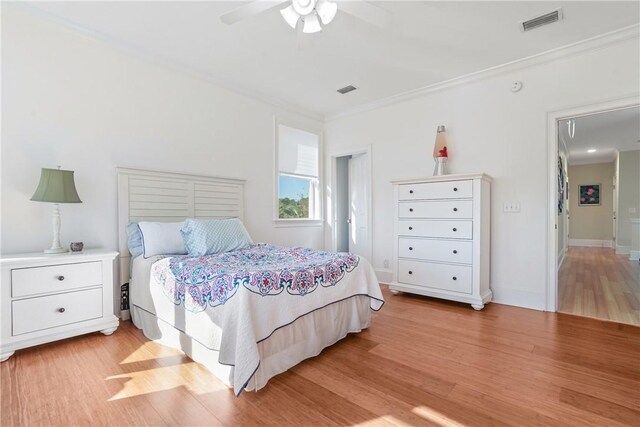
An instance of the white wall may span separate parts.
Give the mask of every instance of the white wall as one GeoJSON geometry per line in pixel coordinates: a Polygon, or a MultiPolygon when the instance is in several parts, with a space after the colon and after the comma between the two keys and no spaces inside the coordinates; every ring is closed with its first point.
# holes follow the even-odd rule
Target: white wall
{"type": "Polygon", "coordinates": [[[618,237],[617,242],[619,252],[626,253],[631,249],[632,241],[632,232],[631,219],[636,218],[640,218],[640,150],[624,151],[619,153],[618,197],[617,232],[618,237]]]}
{"type": "Polygon", "coordinates": [[[495,179],[492,187],[491,282],[495,301],[540,309],[545,307],[548,166],[547,161],[547,113],[619,97],[635,95],[639,92],[639,42],[637,38],[538,65],[489,77],[427,94],[403,102],[329,121],[325,127],[326,150],[372,145],[373,165],[374,246],[372,263],[376,269],[382,269],[385,258],[392,260],[392,189],[390,180],[432,175],[433,167],[432,150],[438,124],[446,125],[448,130],[450,173],[486,172],[495,179]],[[502,204],[508,201],[521,203],[521,214],[502,213],[502,204]],[[508,89],[515,80],[523,81],[524,87],[521,92],[513,93],[508,89]]]}
{"type": "Polygon", "coordinates": [[[246,178],[245,223],[256,241],[323,247],[323,236],[321,227],[273,228],[273,188],[266,184],[274,182],[273,139],[274,115],[283,116],[312,128],[322,129],[322,123],[292,114],[116,49],[107,44],[33,16],[5,2],[2,6],[2,197],[1,253],[38,251],[51,245],[51,205],[28,201],[38,183],[40,168],[59,165],[75,171],[76,185],[83,204],[61,206],[63,244],[73,241],[84,241],[86,247],[104,247],[117,250],[117,196],[115,166],[125,166],[246,178]]]}

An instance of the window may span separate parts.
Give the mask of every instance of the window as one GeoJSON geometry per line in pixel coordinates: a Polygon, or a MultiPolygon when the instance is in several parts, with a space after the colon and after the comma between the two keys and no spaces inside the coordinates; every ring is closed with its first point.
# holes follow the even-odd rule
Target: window
{"type": "Polygon", "coordinates": [[[277,220],[320,220],[320,204],[319,161],[320,141],[320,135],[280,124],[277,124],[277,167],[278,171],[277,182],[277,220]]]}

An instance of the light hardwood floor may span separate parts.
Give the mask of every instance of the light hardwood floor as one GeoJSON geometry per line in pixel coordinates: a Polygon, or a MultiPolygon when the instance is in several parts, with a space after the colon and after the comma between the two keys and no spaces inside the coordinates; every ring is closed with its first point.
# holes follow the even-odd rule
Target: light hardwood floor
{"type": "Polygon", "coordinates": [[[559,272],[558,289],[559,311],[566,313],[603,319],[632,324],[640,325],[640,264],[629,260],[628,256],[616,255],[614,250],[609,248],[575,247],[570,247],[559,272]]]}
{"type": "Polygon", "coordinates": [[[441,425],[588,426],[640,425],[640,328],[586,318],[490,304],[480,313],[465,305],[406,295],[391,296],[385,289],[386,305],[375,315],[370,329],[345,339],[269,382],[261,392],[244,393],[237,399],[208,372],[178,352],[150,342],[128,321],[111,337],[93,334],[20,351],[1,365],[1,425],[352,425],[441,425]]]}

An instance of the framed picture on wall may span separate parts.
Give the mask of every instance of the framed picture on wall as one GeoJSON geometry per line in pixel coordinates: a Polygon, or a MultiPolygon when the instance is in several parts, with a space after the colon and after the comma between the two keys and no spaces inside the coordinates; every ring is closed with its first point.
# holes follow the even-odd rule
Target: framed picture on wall
{"type": "Polygon", "coordinates": [[[588,185],[579,185],[579,198],[578,202],[579,206],[601,206],[600,193],[601,184],[590,184],[588,185]]]}

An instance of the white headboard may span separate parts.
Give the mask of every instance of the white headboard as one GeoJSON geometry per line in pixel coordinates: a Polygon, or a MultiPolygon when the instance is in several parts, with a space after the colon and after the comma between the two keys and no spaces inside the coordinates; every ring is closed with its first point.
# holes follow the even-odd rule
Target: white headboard
{"type": "MultiPolygon", "coordinates": [[[[127,243],[126,227],[129,222],[146,221],[175,222],[190,218],[220,219],[237,217],[243,220],[244,208],[244,180],[239,179],[128,168],[117,168],[118,186],[118,237],[120,257],[119,261],[120,275],[120,285],[129,281],[130,267],[130,256],[127,243]]],[[[120,301],[119,288],[115,301],[120,301]]]]}

